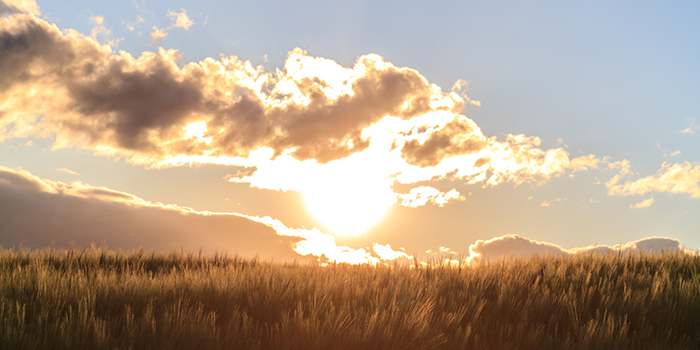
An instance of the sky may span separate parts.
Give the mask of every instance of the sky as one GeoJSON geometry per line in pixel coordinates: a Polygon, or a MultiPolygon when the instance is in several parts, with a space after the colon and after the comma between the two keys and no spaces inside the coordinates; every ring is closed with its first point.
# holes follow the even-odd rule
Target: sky
{"type": "Polygon", "coordinates": [[[374,261],[388,257],[453,252],[469,256],[489,242],[524,242],[539,249],[544,242],[563,252],[590,246],[626,247],[648,237],[665,237],[690,249],[700,249],[700,71],[699,4],[692,2],[591,2],[585,3],[537,2],[293,2],[136,1],[126,2],[1,0],[0,13],[0,134],[0,196],[7,218],[5,246],[103,243],[115,247],[219,249],[237,254],[282,256],[276,244],[289,244],[297,255],[331,260],[374,261]],[[169,231],[179,221],[176,240],[166,234],[120,240],[125,231],[169,231]],[[67,238],[73,227],[96,227],[103,223],[98,234],[67,238]],[[247,238],[236,239],[243,232],[262,232],[259,249],[247,238]],[[28,202],[48,210],[20,219],[28,202]],[[90,222],[79,214],[97,205],[90,222]]]}

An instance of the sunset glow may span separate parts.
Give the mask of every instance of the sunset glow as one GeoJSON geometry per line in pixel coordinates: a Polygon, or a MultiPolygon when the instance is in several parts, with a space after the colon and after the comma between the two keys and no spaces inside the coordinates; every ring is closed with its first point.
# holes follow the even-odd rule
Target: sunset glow
{"type": "MultiPolygon", "coordinates": [[[[22,196],[55,197],[54,202],[78,200],[97,211],[89,217],[65,215],[65,224],[108,216],[96,208],[124,205],[135,217],[99,227],[121,247],[216,247],[235,253],[247,245],[220,244],[206,232],[216,227],[236,238],[244,232],[260,232],[260,242],[284,237],[284,252],[320,263],[378,264],[420,256],[413,252],[464,253],[475,242],[511,250],[572,252],[569,247],[608,247],[653,236],[672,237],[691,247],[700,246],[696,230],[700,179],[697,97],[688,88],[700,80],[690,58],[699,56],[686,29],[672,20],[650,31],[648,23],[660,23],[649,14],[631,14],[636,31],[609,31],[605,25],[618,26],[592,7],[575,8],[605,24],[594,29],[577,20],[577,11],[540,12],[534,7],[479,5],[481,12],[463,4],[414,6],[369,5],[359,2],[318,4],[312,8],[272,1],[270,8],[285,9],[271,13],[257,3],[210,5],[187,0],[176,6],[157,1],[140,4],[89,2],[83,4],[26,0],[0,0],[0,150],[7,194],[3,207],[9,213],[25,213],[16,206],[30,202],[22,196]],[[180,232],[168,240],[145,241],[144,227],[160,232],[180,232]],[[435,26],[424,15],[439,10],[446,19],[435,26]],[[480,14],[505,11],[501,22],[480,14]],[[159,217],[171,215],[187,222],[176,225],[159,217]],[[376,27],[371,36],[357,25],[376,27]],[[237,226],[220,222],[237,217],[237,226]]],[[[50,233],[58,223],[26,212],[37,220],[7,219],[25,225],[15,229],[27,236],[0,242],[0,247],[37,241],[82,244],[113,240],[85,235],[82,240],[50,233]]],[[[469,262],[450,255],[451,266],[469,262]]],[[[260,248],[260,255],[284,256],[260,248]]]]}
{"type": "Polygon", "coordinates": [[[395,202],[395,195],[385,184],[366,182],[361,181],[362,173],[358,172],[358,177],[353,178],[349,175],[348,181],[334,181],[330,183],[322,183],[318,186],[303,192],[304,201],[309,212],[320,224],[334,234],[343,235],[358,235],[364,233],[383,218],[387,212],[395,202]]]}

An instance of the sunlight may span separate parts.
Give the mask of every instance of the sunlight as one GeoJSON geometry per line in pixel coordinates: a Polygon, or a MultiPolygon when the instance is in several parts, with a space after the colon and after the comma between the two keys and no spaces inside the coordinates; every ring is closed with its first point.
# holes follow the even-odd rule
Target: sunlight
{"type": "Polygon", "coordinates": [[[361,174],[348,174],[345,179],[330,179],[331,181],[319,181],[318,185],[302,192],[307,209],[314,218],[333,233],[339,235],[354,236],[364,233],[381,220],[395,202],[396,198],[390,186],[374,179],[362,178],[361,174]]]}
{"type": "Polygon", "coordinates": [[[186,125],[184,129],[185,137],[189,139],[196,139],[201,140],[205,139],[205,135],[207,131],[207,123],[204,121],[195,121],[197,122],[192,122],[186,125]]]}

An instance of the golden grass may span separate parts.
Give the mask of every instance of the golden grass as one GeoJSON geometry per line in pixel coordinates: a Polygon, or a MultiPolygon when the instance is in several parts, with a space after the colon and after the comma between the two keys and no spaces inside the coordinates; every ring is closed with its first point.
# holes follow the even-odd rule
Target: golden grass
{"type": "Polygon", "coordinates": [[[119,253],[92,250],[60,252],[0,251],[0,349],[411,349],[675,349],[700,348],[700,258],[691,256],[632,256],[556,258],[542,258],[470,268],[453,268],[437,265],[422,268],[282,265],[234,258],[170,254],[119,253]]]}

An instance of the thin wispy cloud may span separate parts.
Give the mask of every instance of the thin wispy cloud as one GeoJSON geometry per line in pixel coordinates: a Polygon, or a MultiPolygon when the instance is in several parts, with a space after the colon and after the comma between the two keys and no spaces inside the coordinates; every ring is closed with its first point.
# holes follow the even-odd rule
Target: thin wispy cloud
{"type": "Polygon", "coordinates": [[[79,176],[81,175],[77,172],[73,170],[66,168],[59,168],[55,170],[57,171],[66,174],[74,176],[79,176]]]}
{"type": "Polygon", "coordinates": [[[684,135],[692,135],[696,134],[697,131],[700,126],[694,118],[687,127],[680,130],[680,133],[684,135]]]}
{"type": "Polygon", "coordinates": [[[542,200],[544,201],[540,202],[540,207],[544,208],[548,208],[555,204],[563,201],[567,199],[563,198],[553,198],[555,199],[542,200]]]}
{"type": "Polygon", "coordinates": [[[446,192],[443,192],[433,187],[427,186],[413,187],[407,194],[399,194],[400,204],[405,207],[416,208],[431,204],[439,207],[443,207],[451,201],[462,201],[466,198],[462,195],[454,188],[446,192]]]}
{"type": "Polygon", "coordinates": [[[194,24],[188,15],[185,9],[181,9],[178,11],[168,10],[167,15],[171,23],[166,27],[153,26],[150,33],[150,38],[152,43],[157,44],[167,37],[169,33],[172,29],[181,29],[186,31],[190,29],[194,24]]]}
{"type": "Polygon", "coordinates": [[[650,197],[639,202],[631,204],[629,208],[638,209],[648,208],[652,206],[655,202],[654,198],[652,198],[650,197]]]}
{"type": "Polygon", "coordinates": [[[90,21],[92,24],[90,35],[91,38],[99,42],[104,43],[114,48],[118,46],[122,39],[116,38],[113,35],[112,31],[105,24],[105,18],[102,16],[91,16],[90,21]]]}

